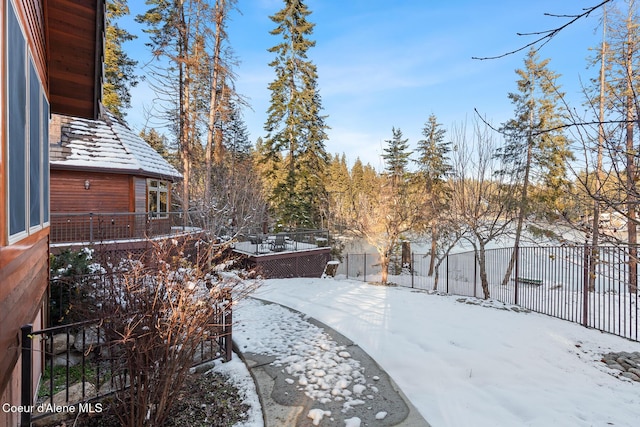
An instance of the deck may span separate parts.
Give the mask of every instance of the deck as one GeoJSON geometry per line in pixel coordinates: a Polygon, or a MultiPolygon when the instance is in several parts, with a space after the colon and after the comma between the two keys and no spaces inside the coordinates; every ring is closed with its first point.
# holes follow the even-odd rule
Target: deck
{"type": "Polygon", "coordinates": [[[315,230],[311,231],[280,233],[269,235],[248,235],[245,240],[236,242],[233,247],[233,251],[244,256],[250,268],[256,268],[264,278],[317,277],[321,277],[327,263],[331,258],[331,249],[328,245],[328,235],[326,231],[315,230]]]}

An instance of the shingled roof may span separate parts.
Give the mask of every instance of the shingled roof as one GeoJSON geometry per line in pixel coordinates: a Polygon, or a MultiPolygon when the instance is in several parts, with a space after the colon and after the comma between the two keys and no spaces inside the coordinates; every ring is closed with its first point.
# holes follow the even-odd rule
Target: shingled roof
{"type": "Polygon", "coordinates": [[[175,181],[181,179],[182,175],[157,152],[138,135],[104,108],[100,120],[91,120],[80,118],[54,115],[51,122],[50,139],[50,164],[53,169],[71,169],[133,174],[143,176],[175,181]]]}

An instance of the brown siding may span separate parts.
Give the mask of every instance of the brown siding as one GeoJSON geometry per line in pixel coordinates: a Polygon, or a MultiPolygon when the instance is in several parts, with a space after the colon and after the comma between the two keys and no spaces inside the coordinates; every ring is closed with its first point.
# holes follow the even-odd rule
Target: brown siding
{"type": "Polygon", "coordinates": [[[43,85],[47,88],[48,83],[46,67],[45,38],[45,32],[43,2],[40,0],[22,0],[22,5],[24,12],[24,19],[28,25],[26,25],[31,51],[35,60],[36,66],[39,71],[43,85]]]}
{"type": "Polygon", "coordinates": [[[130,202],[130,176],[125,175],[89,172],[67,171],[53,169],[51,173],[51,212],[91,212],[96,213],[129,212],[130,202]],[[85,190],[84,185],[86,179],[90,181],[90,190],[85,190]]]}
{"type": "Polygon", "coordinates": [[[0,390],[4,390],[9,380],[8,373],[12,371],[20,353],[19,332],[22,325],[33,322],[41,308],[48,282],[48,228],[21,241],[19,245],[0,247],[0,302],[0,365],[0,390]]]}
{"type": "Polygon", "coordinates": [[[134,181],[135,207],[135,212],[147,212],[147,190],[146,179],[144,178],[135,177],[134,181]]]}
{"type": "MultiPolygon", "coordinates": [[[[5,202],[9,196],[6,194],[5,165],[3,158],[5,155],[6,127],[7,127],[5,110],[7,103],[7,99],[5,89],[5,84],[6,78],[4,62],[5,60],[4,51],[6,44],[5,36],[6,32],[5,23],[7,19],[3,18],[7,15],[6,2],[0,1],[0,29],[0,46],[2,46],[2,58],[0,58],[0,203],[0,248],[7,243],[8,236],[6,211],[5,202]]],[[[3,350],[0,346],[0,352],[3,350]]]]}
{"type": "Polygon", "coordinates": [[[102,40],[103,35],[96,30],[96,21],[102,18],[101,12],[95,7],[101,3],[95,0],[47,0],[47,13],[49,61],[49,75],[52,111],[67,115],[93,118],[97,117],[97,103],[100,92],[99,84],[96,80],[101,73],[101,66],[95,62],[100,60],[102,40]]]}

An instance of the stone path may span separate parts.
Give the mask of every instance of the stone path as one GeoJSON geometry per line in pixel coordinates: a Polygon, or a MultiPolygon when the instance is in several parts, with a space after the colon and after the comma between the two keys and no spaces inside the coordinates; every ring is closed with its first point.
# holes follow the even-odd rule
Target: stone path
{"type": "Polygon", "coordinates": [[[616,353],[610,353],[603,355],[602,361],[610,368],[621,372],[617,376],[628,378],[635,381],[640,382],[640,352],[618,352],[616,353]]]}

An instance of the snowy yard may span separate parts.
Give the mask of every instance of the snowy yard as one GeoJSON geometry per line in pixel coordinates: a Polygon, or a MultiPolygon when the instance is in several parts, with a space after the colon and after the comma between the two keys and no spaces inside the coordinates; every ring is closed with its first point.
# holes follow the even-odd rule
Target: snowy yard
{"type": "MultiPolygon", "coordinates": [[[[636,425],[640,415],[640,383],[616,377],[617,371],[608,368],[600,361],[604,353],[627,351],[640,352],[640,344],[536,313],[514,312],[509,306],[493,301],[484,302],[463,297],[433,295],[426,292],[398,287],[382,287],[349,280],[317,279],[280,279],[266,281],[254,296],[291,307],[323,322],[357,343],[388,372],[432,426],[539,426],[560,425],[565,426],[636,425]]],[[[243,314],[243,310],[251,311],[254,305],[241,303],[234,313],[236,320],[254,322],[257,338],[265,343],[263,332],[272,320],[259,314],[243,314]]],[[[302,360],[296,360],[296,369],[304,364],[302,360]]],[[[292,347],[301,343],[290,342],[292,347]]]]}

